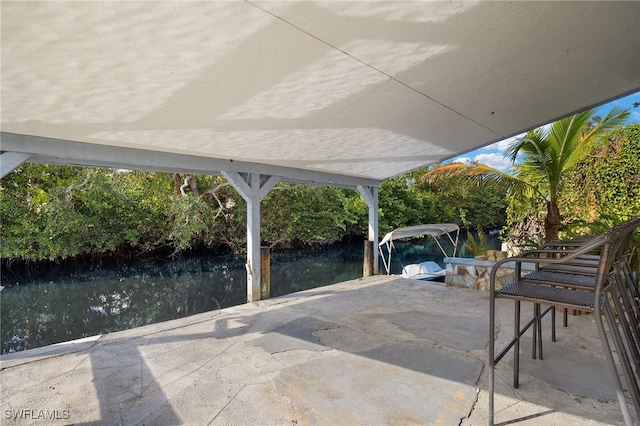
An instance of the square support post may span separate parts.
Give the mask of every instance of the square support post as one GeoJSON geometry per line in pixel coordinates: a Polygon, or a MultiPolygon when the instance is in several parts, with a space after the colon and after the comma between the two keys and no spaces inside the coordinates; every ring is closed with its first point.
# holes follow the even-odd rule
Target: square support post
{"type": "Polygon", "coordinates": [[[260,226],[260,202],[272,188],[276,185],[280,178],[275,176],[265,176],[255,173],[242,174],[235,172],[223,172],[222,173],[243,198],[247,204],[247,261],[246,265],[247,273],[247,302],[260,301],[261,293],[260,226]]]}
{"type": "Polygon", "coordinates": [[[378,234],[378,187],[362,186],[358,186],[358,189],[361,195],[368,205],[368,241],[373,242],[373,275],[378,274],[379,270],[379,257],[378,234]]]}

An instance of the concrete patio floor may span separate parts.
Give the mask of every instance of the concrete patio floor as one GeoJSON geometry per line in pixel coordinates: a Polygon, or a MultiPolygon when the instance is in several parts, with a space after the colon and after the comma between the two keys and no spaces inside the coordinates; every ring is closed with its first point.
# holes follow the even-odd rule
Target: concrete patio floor
{"type": "MultiPolygon", "coordinates": [[[[301,292],[277,298],[101,336],[5,355],[0,358],[2,424],[241,425],[485,425],[488,419],[487,384],[488,293],[385,276],[376,276],[301,292]]],[[[608,378],[592,316],[571,316],[568,328],[558,327],[558,342],[544,342],[545,361],[533,361],[524,347],[520,389],[511,388],[512,372],[509,355],[498,365],[495,423],[531,425],[578,425],[623,424],[623,419],[608,378]]],[[[507,340],[511,332],[512,302],[499,302],[499,341],[507,340]]]]}

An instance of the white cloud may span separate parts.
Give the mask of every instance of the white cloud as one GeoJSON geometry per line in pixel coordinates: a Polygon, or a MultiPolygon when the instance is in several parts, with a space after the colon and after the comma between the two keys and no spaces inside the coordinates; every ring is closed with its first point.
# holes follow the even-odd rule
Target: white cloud
{"type": "Polygon", "coordinates": [[[511,168],[512,164],[509,158],[505,158],[501,153],[497,153],[477,153],[476,155],[470,156],[457,157],[451,160],[456,162],[467,163],[476,162],[484,164],[497,169],[501,171],[506,172],[511,168]]]}
{"type": "Polygon", "coordinates": [[[509,145],[513,143],[516,139],[520,138],[526,134],[522,133],[513,137],[502,140],[493,144],[492,147],[494,147],[501,152],[504,152],[509,145]]]}
{"type": "Polygon", "coordinates": [[[462,162],[469,161],[475,161],[477,157],[482,155],[495,156],[502,156],[508,146],[516,140],[524,135],[524,133],[503,140],[473,151],[469,152],[463,157],[458,157],[453,160],[462,162]]]}
{"type": "Polygon", "coordinates": [[[457,157],[451,160],[455,162],[465,163],[469,163],[473,161],[473,158],[469,157],[457,157]]]}
{"type": "Polygon", "coordinates": [[[512,164],[510,158],[505,158],[502,154],[492,153],[484,153],[476,156],[471,160],[484,164],[502,171],[508,171],[512,164]]]}

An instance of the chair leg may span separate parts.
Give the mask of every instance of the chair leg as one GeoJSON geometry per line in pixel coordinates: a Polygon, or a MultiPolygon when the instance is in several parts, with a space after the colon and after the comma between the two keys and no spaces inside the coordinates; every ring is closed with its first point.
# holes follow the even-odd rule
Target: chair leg
{"type": "Polygon", "coordinates": [[[640,374],[640,330],[638,326],[638,321],[640,318],[640,307],[637,305],[639,300],[636,294],[637,290],[632,275],[628,274],[629,270],[628,265],[624,262],[618,265],[614,280],[615,289],[619,294],[619,299],[613,299],[618,311],[625,314],[626,321],[623,322],[623,329],[629,343],[629,347],[634,363],[636,371],[640,374]]]}
{"type": "Polygon", "coordinates": [[[538,337],[539,325],[541,321],[539,314],[539,309],[540,305],[538,303],[534,303],[533,316],[534,314],[534,325],[532,335],[532,359],[537,359],[538,337]]]}
{"type": "Polygon", "coordinates": [[[538,320],[536,325],[537,329],[537,342],[536,342],[538,346],[538,358],[543,361],[542,339],[542,317],[543,317],[540,304],[537,304],[536,309],[537,310],[536,315],[538,320]]]}
{"type": "MultiPolygon", "coordinates": [[[[634,424],[628,406],[615,363],[602,318],[603,314],[600,310],[599,303],[596,303],[595,321],[603,348],[609,371],[616,393],[625,422],[626,426],[630,426],[634,424]]],[[[608,312],[608,322],[613,335],[617,332],[615,324],[615,319],[608,308],[608,304],[605,303],[605,312],[608,312]],[[610,322],[612,318],[614,322],[610,322]]],[[[614,343],[616,340],[614,337],[614,343]]]]}
{"type": "Polygon", "coordinates": [[[514,304],[515,305],[514,316],[514,337],[515,341],[514,348],[514,372],[513,387],[518,389],[519,385],[519,368],[520,346],[520,323],[521,303],[518,299],[514,304]]]}
{"type": "Polygon", "coordinates": [[[636,414],[640,417],[640,389],[638,385],[638,381],[629,360],[628,354],[625,350],[625,344],[622,339],[620,332],[617,326],[616,315],[613,313],[610,305],[605,304],[605,311],[611,333],[619,358],[623,373],[626,378],[627,388],[632,398],[636,410],[636,414]]]}
{"type": "Polygon", "coordinates": [[[538,303],[534,303],[534,324],[532,336],[532,359],[538,359],[543,360],[542,343],[542,321],[543,315],[541,309],[541,305],[538,303]]]}
{"type": "Polygon", "coordinates": [[[492,285],[490,292],[489,321],[489,382],[488,386],[489,410],[489,415],[488,422],[489,426],[494,426],[494,402],[495,380],[495,299],[492,285]]]}
{"type": "Polygon", "coordinates": [[[552,308],[551,315],[552,313],[552,342],[556,342],[556,325],[555,327],[556,319],[556,310],[555,306],[550,307],[552,308]]]}
{"type": "Polygon", "coordinates": [[[637,317],[632,306],[633,302],[630,300],[630,296],[624,282],[618,277],[612,285],[611,294],[615,290],[618,294],[616,295],[612,294],[612,299],[619,321],[620,328],[626,339],[628,352],[633,361],[636,370],[640,374],[640,346],[640,333],[638,329],[637,317]]]}

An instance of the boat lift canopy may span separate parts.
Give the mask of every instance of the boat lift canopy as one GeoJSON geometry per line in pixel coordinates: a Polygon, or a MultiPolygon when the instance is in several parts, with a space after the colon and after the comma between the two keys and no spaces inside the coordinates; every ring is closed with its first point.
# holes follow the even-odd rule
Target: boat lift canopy
{"type": "Polygon", "coordinates": [[[416,237],[430,236],[434,239],[445,257],[449,256],[446,252],[438,238],[446,234],[454,247],[451,257],[455,257],[459,238],[459,229],[458,225],[450,223],[444,223],[442,224],[427,224],[398,228],[386,234],[379,244],[380,249],[384,246],[387,250],[386,254],[381,249],[381,255],[387,274],[390,274],[391,264],[391,256],[394,245],[394,240],[416,237]],[[450,234],[456,232],[455,240],[450,234]]]}

